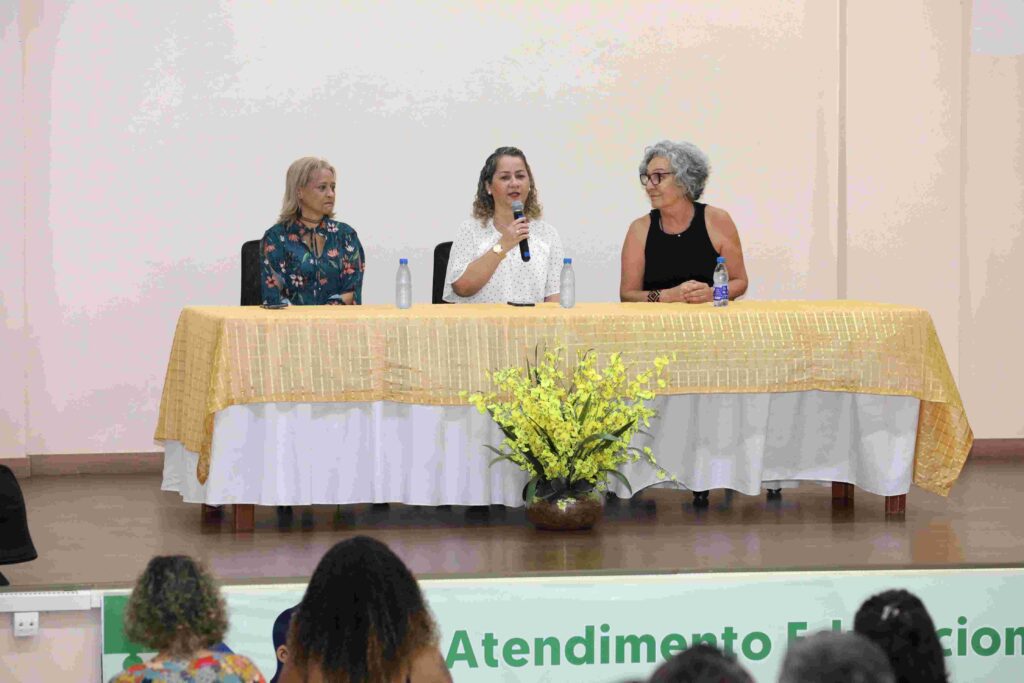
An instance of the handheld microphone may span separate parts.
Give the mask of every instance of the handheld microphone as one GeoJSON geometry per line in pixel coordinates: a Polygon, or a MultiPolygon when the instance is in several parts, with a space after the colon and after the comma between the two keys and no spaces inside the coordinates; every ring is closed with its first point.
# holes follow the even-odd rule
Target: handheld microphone
{"type": "MultiPolygon", "coordinates": [[[[529,248],[528,239],[524,239],[518,243],[522,261],[526,262],[530,261],[531,257],[529,248]]],[[[513,212],[513,219],[518,220],[524,216],[524,204],[517,200],[510,205],[513,212]]]]}

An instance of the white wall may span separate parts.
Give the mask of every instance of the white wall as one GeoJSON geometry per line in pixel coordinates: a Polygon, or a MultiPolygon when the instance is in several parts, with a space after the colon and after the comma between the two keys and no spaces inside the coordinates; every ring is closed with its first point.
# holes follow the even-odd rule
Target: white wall
{"type": "Polygon", "coordinates": [[[1013,0],[975,0],[971,49],[967,57],[964,136],[965,219],[962,242],[960,345],[961,366],[960,386],[975,434],[1002,437],[1024,437],[1024,413],[1019,392],[1024,383],[1024,319],[1021,314],[1024,287],[1024,93],[1024,3],[1013,0]]]}
{"type": "Polygon", "coordinates": [[[891,3],[884,0],[859,0],[848,3],[847,190],[848,299],[891,301],[929,309],[955,377],[958,369],[958,328],[961,197],[961,170],[960,166],[962,15],[959,3],[919,0],[891,3]]]}
{"type": "MultiPolygon", "coordinates": [[[[986,342],[999,322],[983,315],[985,256],[1023,233],[1013,200],[1002,197],[979,215],[962,198],[989,191],[982,177],[990,156],[1006,171],[1005,192],[1021,187],[1019,125],[1008,149],[993,144],[964,152],[968,131],[990,125],[966,106],[965,46],[971,35],[970,12],[943,0],[911,0],[902,3],[747,0],[694,3],[420,3],[148,3],[21,0],[26,125],[24,241],[24,285],[3,284],[6,328],[14,341],[26,319],[27,416],[21,419],[29,454],[153,451],[152,435],[174,323],[183,305],[237,303],[239,245],[260,235],[277,215],[287,164],[306,153],[326,156],[339,168],[339,216],[357,228],[368,252],[366,303],[388,303],[398,256],[412,259],[416,301],[429,301],[431,250],[468,214],[480,163],[497,145],[518,144],[530,158],[547,214],[576,260],[581,300],[615,300],[624,226],[648,209],[635,173],[644,146],[663,137],[693,140],[709,153],[714,169],[705,200],[730,210],[740,229],[751,277],[750,298],[860,298],[916,304],[931,310],[951,365],[996,369],[986,342]],[[1002,225],[997,242],[964,238],[993,223],[1002,225]],[[846,71],[840,74],[840,29],[848,45],[846,71]],[[846,177],[846,212],[841,215],[839,177],[846,177]],[[839,112],[839,87],[845,87],[847,107],[839,112]],[[966,311],[967,288],[979,313],[966,311]]],[[[991,420],[978,414],[994,402],[960,377],[977,436],[1024,436],[1024,418],[1007,408],[991,420]]],[[[1020,110],[1020,95],[1003,95],[997,78],[977,93],[989,104],[1020,110]]],[[[19,392],[4,389],[1,413],[18,415],[19,392]]],[[[1002,375],[1024,376],[1024,361],[1003,359],[1002,375]]],[[[1015,121],[1008,111],[994,124],[1012,129],[1015,121]]]]}
{"type": "Polygon", "coordinates": [[[100,609],[83,611],[40,612],[39,617],[39,632],[33,637],[14,637],[12,613],[0,613],[0,674],[0,680],[7,682],[38,681],[59,681],[63,683],[92,683],[101,679],[102,626],[100,609]]]}
{"type": "Polygon", "coordinates": [[[24,265],[24,212],[23,131],[25,124],[22,94],[23,68],[18,7],[16,3],[0,4],[0,90],[0,152],[0,205],[4,213],[3,244],[0,248],[0,347],[3,357],[0,367],[0,459],[25,457],[26,452],[26,402],[25,398],[26,372],[24,265]]]}

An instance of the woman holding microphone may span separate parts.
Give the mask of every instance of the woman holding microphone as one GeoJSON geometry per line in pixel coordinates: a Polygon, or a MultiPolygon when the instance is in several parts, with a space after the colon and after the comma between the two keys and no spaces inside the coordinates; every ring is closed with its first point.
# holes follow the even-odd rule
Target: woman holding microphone
{"type": "Polygon", "coordinates": [[[460,225],[449,256],[443,299],[453,303],[530,303],[559,301],[559,279],[563,256],[562,244],[556,229],[541,219],[542,210],[533,174],[523,152],[515,147],[500,147],[487,158],[480,172],[472,217],[460,225]],[[528,244],[528,259],[518,246],[522,242],[528,244]]]}

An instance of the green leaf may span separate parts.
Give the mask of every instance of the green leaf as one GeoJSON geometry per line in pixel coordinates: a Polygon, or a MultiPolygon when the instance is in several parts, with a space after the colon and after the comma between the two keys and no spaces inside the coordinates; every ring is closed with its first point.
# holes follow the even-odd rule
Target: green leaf
{"type": "Polygon", "coordinates": [[[546,430],[530,415],[525,415],[534,425],[537,431],[547,442],[552,454],[558,454],[558,451],[552,438],[546,430]]]}
{"type": "Polygon", "coordinates": [[[531,478],[525,488],[523,494],[524,501],[529,502],[535,499],[538,481],[538,477],[536,476],[531,478]]]}
{"type": "Polygon", "coordinates": [[[511,455],[504,455],[494,459],[490,461],[488,467],[492,466],[497,463],[506,460],[518,466],[518,463],[515,462],[511,455]]]}
{"type": "Polygon", "coordinates": [[[632,497],[633,491],[629,482],[627,478],[620,472],[616,470],[610,469],[604,469],[600,471],[611,475],[615,477],[626,487],[632,497]]]}
{"type": "Polygon", "coordinates": [[[578,444],[573,456],[575,458],[580,457],[586,447],[595,442],[604,439],[611,435],[601,434],[594,434],[585,438],[578,444]]]}
{"type": "Polygon", "coordinates": [[[579,419],[579,423],[582,427],[585,423],[591,407],[594,395],[592,392],[588,397],[588,398],[581,412],[579,419]]]}
{"type": "Polygon", "coordinates": [[[628,422],[618,429],[611,434],[615,437],[619,438],[631,427],[633,426],[634,422],[629,420],[628,422]]]}
{"type": "Polygon", "coordinates": [[[594,445],[590,447],[582,457],[587,458],[592,457],[611,445],[622,442],[621,438],[617,438],[612,435],[604,432],[603,434],[595,435],[599,437],[594,445]]]}
{"type": "Polygon", "coordinates": [[[567,490],[574,495],[584,493],[588,493],[593,491],[595,487],[594,483],[586,480],[579,480],[572,484],[572,486],[567,490]]]}
{"type": "Polygon", "coordinates": [[[602,433],[588,438],[597,437],[597,444],[587,451],[586,456],[590,456],[599,452],[604,448],[611,444],[621,442],[621,437],[630,427],[633,423],[630,421],[625,424],[611,433],[602,433]]]}
{"type": "Polygon", "coordinates": [[[517,440],[515,434],[508,428],[495,422],[495,423],[506,437],[514,442],[517,440]]]}
{"type": "Polygon", "coordinates": [[[560,478],[553,480],[545,480],[540,482],[537,489],[537,497],[542,500],[560,497],[569,490],[569,484],[566,478],[560,478]]]}
{"type": "Polygon", "coordinates": [[[540,476],[546,476],[546,472],[542,464],[536,456],[528,449],[523,449],[521,452],[534,469],[535,472],[540,476]]]}

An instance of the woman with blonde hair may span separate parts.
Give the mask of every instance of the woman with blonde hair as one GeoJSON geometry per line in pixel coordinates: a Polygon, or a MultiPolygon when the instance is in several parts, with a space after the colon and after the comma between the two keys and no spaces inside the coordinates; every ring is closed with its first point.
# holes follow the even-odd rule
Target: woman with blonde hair
{"type": "Polygon", "coordinates": [[[264,678],[254,664],[247,657],[214,648],[222,642],[228,627],[226,609],[218,588],[211,577],[192,558],[185,556],[157,556],[151,560],[137,582],[128,601],[124,617],[125,633],[129,639],[158,652],[152,660],[129,667],[111,679],[111,683],[152,683],[200,680],[221,683],[264,683],[264,678]]]}
{"type": "Polygon", "coordinates": [[[333,305],[360,304],[366,255],[353,227],[334,219],[336,192],[336,171],[327,160],[314,157],[304,157],[293,162],[287,171],[285,193],[277,223],[266,231],[261,244],[262,262],[261,290],[263,305],[333,305]]]}

